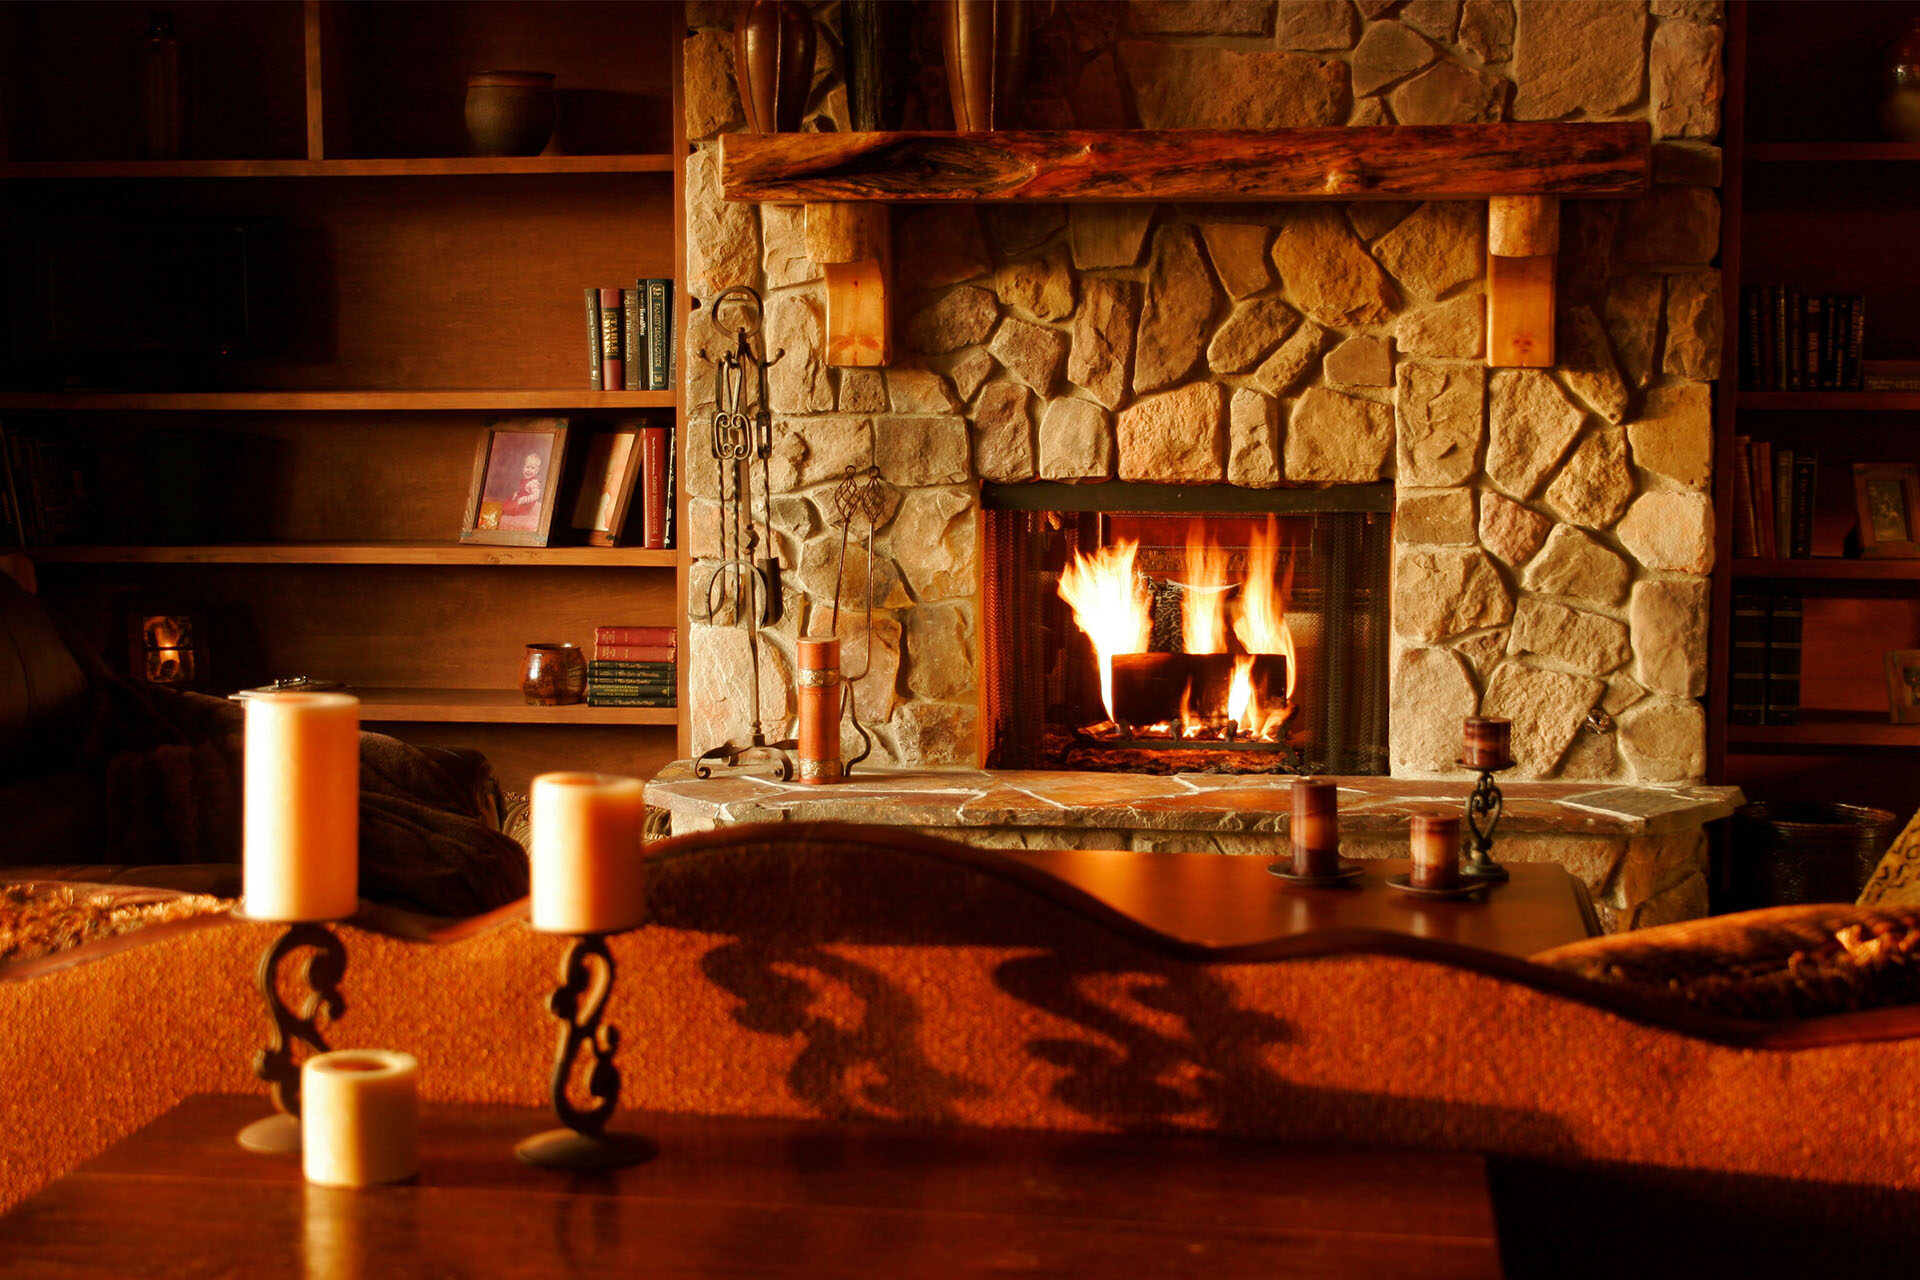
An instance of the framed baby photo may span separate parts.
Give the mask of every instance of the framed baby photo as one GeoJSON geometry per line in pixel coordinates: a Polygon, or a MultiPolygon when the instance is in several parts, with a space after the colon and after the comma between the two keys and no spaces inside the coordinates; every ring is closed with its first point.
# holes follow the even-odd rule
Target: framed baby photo
{"type": "Polygon", "coordinates": [[[462,542],[543,547],[549,544],[568,434],[567,419],[549,418],[499,422],[486,427],[478,444],[461,536],[462,542]]]}
{"type": "MultiPolygon", "coordinates": [[[[568,523],[576,539],[583,537],[590,546],[620,546],[640,469],[640,432],[636,429],[598,430],[586,440],[578,487],[569,491],[572,503],[568,523]]],[[[576,440],[576,452],[583,446],[576,440]]]]}
{"type": "Polygon", "coordinates": [[[1853,470],[1860,549],[1862,557],[1920,558],[1920,466],[1913,463],[1854,463],[1853,470]]]}

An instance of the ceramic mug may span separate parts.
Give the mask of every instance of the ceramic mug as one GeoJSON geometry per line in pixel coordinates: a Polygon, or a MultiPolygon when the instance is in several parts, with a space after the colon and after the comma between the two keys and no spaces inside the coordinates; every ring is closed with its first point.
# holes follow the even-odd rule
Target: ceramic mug
{"type": "Polygon", "coordinates": [[[520,687],[528,705],[550,706],[576,704],[584,698],[587,681],[587,666],[582,652],[572,643],[532,643],[527,645],[520,687]]]}

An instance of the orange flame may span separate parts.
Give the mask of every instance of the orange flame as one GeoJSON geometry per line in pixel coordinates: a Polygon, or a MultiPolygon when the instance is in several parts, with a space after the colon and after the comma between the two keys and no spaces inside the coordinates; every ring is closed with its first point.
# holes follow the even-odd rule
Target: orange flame
{"type": "Polygon", "coordinates": [[[1087,635],[1095,650],[1103,700],[1109,719],[1115,719],[1112,683],[1112,655],[1147,651],[1151,632],[1150,599],[1135,579],[1134,566],[1138,545],[1131,541],[1124,541],[1098,549],[1091,557],[1079,553],[1062,574],[1057,592],[1072,608],[1076,624],[1087,635]]]}
{"type": "Polygon", "coordinates": [[[1283,578],[1276,591],[1275,576],[1279,560],[1280,544],[1276,522],[1270,514],[1263,530],[1255,531],[1249,545],[1247,575],[1235,608],[1233,633],[1249,653],[1282,654],[1287,658],[1286,698],[1290,700],[1298,677],[1293,639],[1285,620],[1285,603],[1291,593],[1293,565],[1290,557],[1283,578]]]}
{"type": "Polygon", "coordinates": [[[1253,699],[1252,680],[1251,676],[1254,660],[1251,654],[1236,655],[1228,694],[1227,713],[1230,720],[1237,725],[1247,727],[1249,709],[1253,699]]]}
{"type": "Polygon", "coordinates": [[[1183,649],[1190,654],[1213,654],[1227,652],[1225,615],[1228,557],[1226,550],[1208,537],[1199,521],[1190,522],[1185,554],[1185,578],[1183,596],[1183,649]]]}

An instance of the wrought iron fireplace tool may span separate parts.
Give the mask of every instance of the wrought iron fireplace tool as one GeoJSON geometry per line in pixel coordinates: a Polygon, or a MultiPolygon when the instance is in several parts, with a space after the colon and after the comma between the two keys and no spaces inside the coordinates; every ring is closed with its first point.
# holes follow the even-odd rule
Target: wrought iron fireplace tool
{"type": "Polygon", "coordinates": [[[782,614],[779,560],[771,537],[769,465],[773,425],[768,405],[767,370],[784,356],[784,349],[767,358],[755,351],[762,329],[762,302],[756,290],[738,285],[715,297],[711,313],[719,327],[723,307],[736,300],[746,313],[735,329],[732,347],[714,358],[703,346],[698,356],[716,367],[715,407],[709,447],[716,464],[720,510],[719,559],[707,584],[705,622],[712,626],[730,607],[734,624],[745,630],[750,666],[750,736],[746,743],[731,742],[702,753],[695,761],[696,776],[706,778],[718,772],[767,774],[783,780],[791,777],[793,740],[767,742],[760,699],[760,631],[778,622],[782,614]],[[762,521],[754,518],[753,463],[760,463],[762,521]],[[761,551],[761,528],[768,530],[765,555],[761,551]]]}

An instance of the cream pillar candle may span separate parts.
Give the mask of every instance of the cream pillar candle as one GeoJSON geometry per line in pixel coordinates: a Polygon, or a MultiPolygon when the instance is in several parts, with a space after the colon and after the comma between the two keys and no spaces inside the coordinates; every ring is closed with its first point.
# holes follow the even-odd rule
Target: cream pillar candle
{"type": "Polygon", "coordinates": [[[620,932],[642,923],[645,903],[641,840],[644,810],[642,781],[633,778],[580,772],[539,774],[531,783],[531,921],[536,931],[575,934],[620,932]]]}
{"type": "Polygon", "coordinates": [[[411,1055],[390,1050],[338,1050],[306,1059],[301,1077],[302,1157],[307,1181],[326,1186],[365,1186],[404,1180],[419,1172],[417,1062],[411,1055]]]}
{"type": "Polygon", "coordinates": [[[327,920],[352,916],[357,908],[357,844],[359,793],[359,700],[346,694],[284,692],[257,695],[247,700],[244,759],[244,914],[255,919],[288,921],[327,920]]]}
{"type": "Polygon", "coordinates": [[[1409,882],[1419,888],[1448,889],[1456,886],[1459,873],[1461,819],[1457,815],[1418,813],[1411,816],[1410,845],[1411,863],[1409,882]]]}

